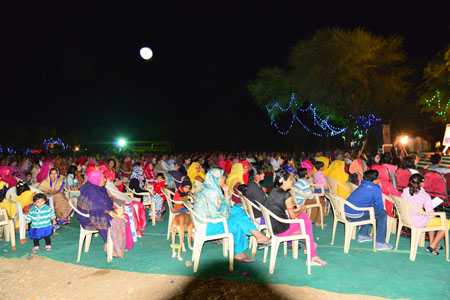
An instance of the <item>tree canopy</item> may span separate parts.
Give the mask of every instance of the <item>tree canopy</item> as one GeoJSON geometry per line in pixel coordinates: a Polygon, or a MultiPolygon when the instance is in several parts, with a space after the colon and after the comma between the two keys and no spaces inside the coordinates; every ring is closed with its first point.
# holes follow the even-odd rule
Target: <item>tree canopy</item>
{"type": "MultiPolygon", "coordinates": [[[[376,36],[369,32],[362,29],[345,30],[334,27],[319,30],[309,39],[301,40],[295,45],[287,60],[287,68],[283,69],[279,67],[267,68],[261,70],[253,81],[248,84],[248,88],[256,103],[262,107],[278,102],[282,105],[290,103],[290,92],[296,92],[299,106],[306,100],[315,105],[322,116],[330,115],[330,119],[341,125],[348,125],[347,137],[356,125],[356,118],[371,113],[383,118],[389,118],[392,112],[398,108],[399,100],[406,94],[410,87],[407,77],[411,74],[411,69],[405,65],[407,57],[402,49],[403,39],[396,36],[384,37],[376,36]]],[[[274,116],[279,116],[281,112],[274,112],[274,116]]]]}
{"type": "Polygon", "coordinates": [[[450,119],[450,114],[448,110],[450,103],[450,43],[446,48],[441,51],[429,62],[424,70],[424,79],[426,79],[425,90],[418,102],[421,107],[422,112],[431,112],[432,114],[431,121],[447,123],[450,119]]]}

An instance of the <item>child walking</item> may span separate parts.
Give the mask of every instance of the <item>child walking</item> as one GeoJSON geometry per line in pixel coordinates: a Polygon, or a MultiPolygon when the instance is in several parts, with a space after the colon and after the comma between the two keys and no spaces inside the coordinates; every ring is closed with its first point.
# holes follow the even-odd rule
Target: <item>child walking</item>
{"type": "Polygon", "coordinates": [[[29,231],[29,238],[33,239],[34,245],[32,252],[35,253],[39,252],[39,243],[40,239],[44,238],[46,245],[46,251],[52,251],[50,236],[53,232],[53,225],[56,225],[56,217],[54,212],[47,204],[47,197],[42,193],[37,193],[33,198],[34,206],[30,210],[26,217],[26,227],[29,231]],[[29,229],[29,225],[31,222],[31,228],[29,229]]]}

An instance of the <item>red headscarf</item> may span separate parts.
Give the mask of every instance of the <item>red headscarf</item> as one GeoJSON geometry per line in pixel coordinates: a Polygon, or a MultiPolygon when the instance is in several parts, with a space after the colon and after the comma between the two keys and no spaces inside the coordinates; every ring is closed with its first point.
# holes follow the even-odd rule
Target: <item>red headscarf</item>
{"type": "Polygon", "coordinates": [[[248,183],[249,175],[249,171],[250,167],[249,163],[245,160],[244,160],[240,162],[245,170],[246,166],[247,168],[247,173],[246,171],[243,175],[243,180],[246,185],[248,183]]]}
{"type": "Polygon", "coordinates": [[[53,162],[49,160],[45,160],[43,164],[40,170],[40,171],[37,176],[37,182],[39,183],[45,179],[48,175],[50,168],[50,164],[52,164],[54,166],[53,162]]]}

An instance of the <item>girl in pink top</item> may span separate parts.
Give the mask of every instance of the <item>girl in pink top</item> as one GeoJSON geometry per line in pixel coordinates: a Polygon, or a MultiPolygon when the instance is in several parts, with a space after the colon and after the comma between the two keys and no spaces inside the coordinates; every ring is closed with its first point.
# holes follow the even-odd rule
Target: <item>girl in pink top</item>
{"type": "MultiPolygon", "coordinates": [[[[427,212],[434,212],[430,196],[424,189],[424,177],[419,173],[411,175],[409,181],[408,188],[403,189],[402,198],[406,200],[418,209],[423,209],[427,212]]],[[[411,214],[412,222],[415,227],[422,227],[420,228],[439,226],[441,222],[439,217],[435,218],[434,216],[428,216],[421,214],[413,209],[411,209],[411,214]]],[[[438,244],[444,236],[445,232],[441,229],[435,236],[435,232],[428,232],[429,235],[430,245],[425,249],[434,255],[438,255],[437,250],[441,250],[444,248],[438,244]]],[[[446,219],[447,225],[447,231],[450,226],[450,221],[446,219]]]]}

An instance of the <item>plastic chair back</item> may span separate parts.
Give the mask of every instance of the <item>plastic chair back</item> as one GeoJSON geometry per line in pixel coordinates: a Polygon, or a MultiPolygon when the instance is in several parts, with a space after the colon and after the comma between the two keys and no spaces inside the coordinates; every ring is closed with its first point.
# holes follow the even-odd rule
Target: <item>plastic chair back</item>
{"type": "Polygon", "coordinates": [[[262,205],[258,203],[260,209],[262,213],[264,220],[266,224],[267,228],[266,228],[269,234],[269,236],[274,236],[274,235],[271,222],[272,221],[271,218],[272,217],[276,218],[278,216],[275,216],[272,212],[262,205]]]}
{"type": "Polygon", "coordinates": [[[404,188],[408,188],[409,178],[411,176],[411,172],[408,169],[398,168],[395,173],[395,181],[397,186],[396,187],[399,192],[402,192],[404,188]]]}
{"type": "Polygon", "coordinates": [[[342,222],[346,222],[345,209],[344,210],[346,200],[342,198],[335,194],[331,193],[329,196],[329,198],[331,205],[332,205],[335,218],[340,221],[342,222]]]}
{"type": "Polygon", "coordinates": [[[447,205],[447,183],[445,177],[441,174],[437,172],[433,171],[429,170],[431,171],[426,172],[424,176],[425,179],[424,186],[425,191],[433,198],[436,197],[440,198],[444,200],[445,205],[447,205]]]}
{"type": "Polygon", "coordinates": [[[413,227],[411,215],[411,204],[410,204],[404,199],[403,198],[392,195],[389,196],[393,201],[397,209],[400,221],[406,226],[411,228],[413,227]]]}

